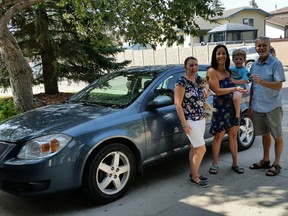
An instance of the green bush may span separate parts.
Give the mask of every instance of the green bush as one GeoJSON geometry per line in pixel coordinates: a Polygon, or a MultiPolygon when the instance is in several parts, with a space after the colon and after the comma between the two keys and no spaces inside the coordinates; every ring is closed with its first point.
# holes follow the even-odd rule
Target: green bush
{"type": "Polygon", "coordinates": [[[18,112],[16,112],[14,108],[13,99],[11,98],[0,98],[0,121],[2,121],[8,118],[18,114],[18,112]]]}

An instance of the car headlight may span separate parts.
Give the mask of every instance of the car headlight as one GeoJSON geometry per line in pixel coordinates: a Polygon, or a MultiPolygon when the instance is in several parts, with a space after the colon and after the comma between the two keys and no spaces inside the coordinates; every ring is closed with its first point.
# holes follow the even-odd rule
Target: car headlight
{"type": "Polygon", "coordinates": [[[55,134],[51,135],[48,135],[36,138],[27,142],[22,148],[19,153],[17,157],[17,158],[22,159],[38,159],[48,157],[58,152],[68,144],[72,138],[70,136],[62,134],[55,134]]]}

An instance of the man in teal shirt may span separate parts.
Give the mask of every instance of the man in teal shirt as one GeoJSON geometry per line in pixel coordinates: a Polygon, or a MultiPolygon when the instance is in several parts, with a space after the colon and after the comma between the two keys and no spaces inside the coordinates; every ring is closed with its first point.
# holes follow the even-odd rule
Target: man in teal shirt
{"type": "Polygon", "coordinates": [[[249,168],[252,169],[269,169],[266,173],[267,176],[275,176],[279,174],[281,169],[280,162],[283,149],[282,121],[283,117],[282,100],[282,83],[286,81],[282,63],[276,58],[269,54],[270,46],[270,39],[266,37],[257,37],[255,44],[255,48],[260,58],[252,64],[250,71],[253,82],[251,90],[249,113],[252,117],[253,123],[254,123],[255,135],[262,135],[263,151],[263,158],[260,162],[252,164],[249,168]],[[269,155],[271,143],[271,139],[270,132],[275,142],[275,159],[271,168],[269,155]]]}

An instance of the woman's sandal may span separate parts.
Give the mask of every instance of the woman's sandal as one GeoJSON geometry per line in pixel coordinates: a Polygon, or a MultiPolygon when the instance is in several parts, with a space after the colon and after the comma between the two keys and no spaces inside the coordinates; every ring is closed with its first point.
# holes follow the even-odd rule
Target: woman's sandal
{"type": "Polygon", "coordinates": [[[252,169],[267,169],[271,168],[270,163],[270,161],[266,161],[262,160],[260,162],[252,164],[249,168],[252,169]]]}
{"type": "Polygon", "coordinates": [[[235,171],[235,172],[239,174],[243,174],[244,172],[244,168],[240,167],[239,165],[235,166],[231,166],[231,169],[235,171]]]}
{"type": "MultiPolygon", "coordinates": [[[[199,177],[200,180],[203,181],[208,181],[208,178],[204,176],[201,174],[199,177]]],[[[189,173],[189,179],[193,178],[192,177],[191,173],[190,175],[189,173]]]]}
{"type": "Polygon", "coordinates": [[[212,165],[209,170],[209,173],[212,174],[218,174],[219,170],[219,166],[213,165],[212,165]]]}
{"type": "Polygon", "coordinates": [[[279,174],[280,172],[281,166],[279,165],[275,165],[273,164],[271,168],[266,172],[266,176],[275,176],[279,174]]]}

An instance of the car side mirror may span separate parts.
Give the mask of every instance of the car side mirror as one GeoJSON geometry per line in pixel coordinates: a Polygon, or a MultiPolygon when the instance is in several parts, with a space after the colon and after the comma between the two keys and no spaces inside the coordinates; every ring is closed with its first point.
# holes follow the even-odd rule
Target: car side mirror
{"type": "Polygon", "coordinates": [[[160,95],[158,96],[151,101],[148,102],[147,107],[148,110],[154,110],[154,109],[170,105],[174,104],[173,103],[173,99],[172,101],[171,97],[164,95],[160,95]]]}

